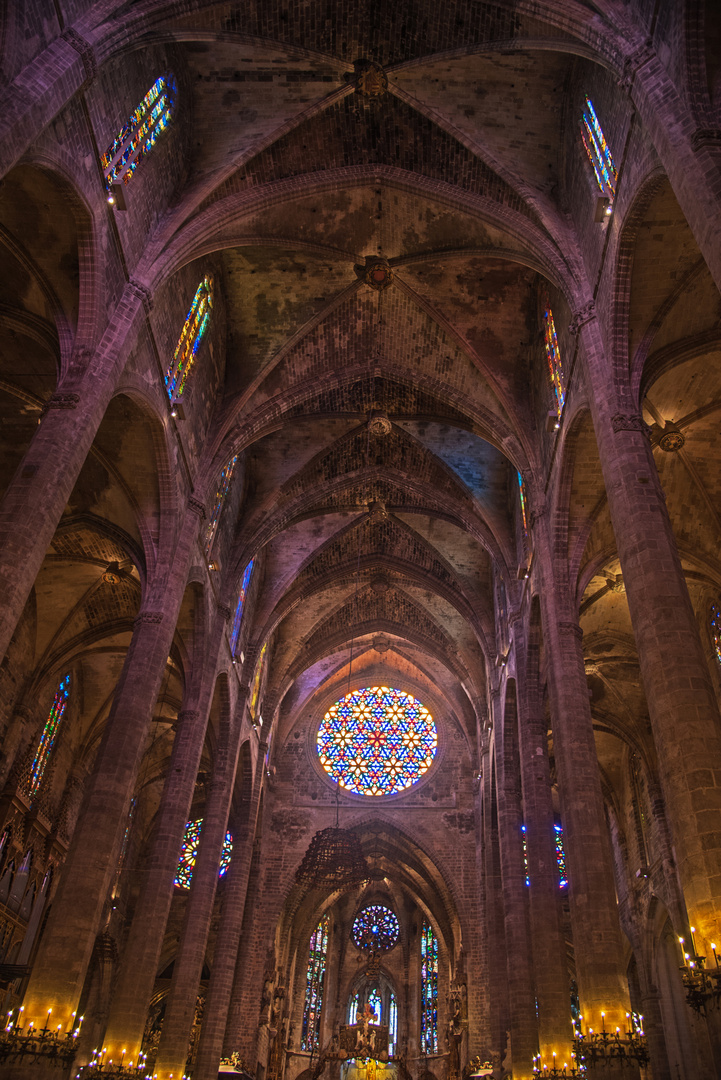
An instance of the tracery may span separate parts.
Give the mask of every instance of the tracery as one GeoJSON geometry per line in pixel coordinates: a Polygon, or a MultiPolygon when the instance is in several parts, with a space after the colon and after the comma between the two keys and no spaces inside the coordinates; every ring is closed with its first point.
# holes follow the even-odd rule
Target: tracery
{"type": "Polygon", "coordinates": [[[385,951],[394,947],[398,941],[400,930],[398,920],[394,912],[389,908],[383,905],[370,905],[362,910],[353,922],[352,937],[355,945],[360,949],[379,951],[385,951]]]}
{"type": "Polygon", "coordinates": [[[156,80],[104,154],[101,161],[108,190],[121,179],[125,185],[130,182],[140,162],[153,148],[159,136],[167,127],[173,115],[177,90],[174,76],[166,74],[156,80]]]}
{"type": "Polygon", "coordinates": [[[199,284],[187,315],[171,362],[166,372],[165,383],[169,400],[173,402],[182,397],[202,339],[208,329],[213,305],[213,279],[207,274],[199,284]]]}
{"type": "Polygon", "coordinates": [[[330,918],[325,913],[310,937],[308,962],[306,972],[306,987],[302,1027],[302,1035],[301,1042],[303,1050],[312,1051],[318,1048],[328,945],[330,918]]]}
{"type": "Polygon", "coordinates": [[[70,691],[70,674],[67,674],[59,683],[30,768],[30,773],[27,787],[28,793],[32,796],[36,794],[42,782],[56,740],[58,729],[66,709],[70,691]]]}
{"type": "Polygon", "coordinates": [[[586,96],[585,101],[586,107],[583,112],[581,123],[581,132],[583,143],[600,191],[612,201],[616,196],[617,173],[613,158],[590,98],[586,96]]]}
{"type": "Polygon", "coordinates": [[[353,691],[337,702],[328,710],[320,726],[317,739],[318,754],[322,767],[341,787],[357,794],[372,796],[392,794],[407,788],[419,780],[432,764],[438,746],[438,735],[435,723],[429,711],[415,698],[397,689],[376,686],[353,691]]]}
{"type": "Polygon", "coordinates": [[[429,922],[424,919],[421,940],[421,1047],[423,1053],[435,1053],[438,1048],[437,1015],[438,999],[438,940],[429,922]]]}
{"type": "MultiPolygon", "coordinates": [[[[201,830],[203,819],[201,818],[187,823],[184,835],[182,847],[175,879],[175,886],[189,890],[199,851],[201,830]]],[[[233,841],[231,833],[227,831],[223,846],[219,868],[218,876],[222,877],[226,874],[232,857],[233,841]]]]}

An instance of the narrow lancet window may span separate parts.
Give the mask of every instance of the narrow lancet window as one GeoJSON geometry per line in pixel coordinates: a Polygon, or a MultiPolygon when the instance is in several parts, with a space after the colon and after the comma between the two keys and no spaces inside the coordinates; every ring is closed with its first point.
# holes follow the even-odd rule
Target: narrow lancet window
{"type": "Polygon", "coordinates": [[[438,1047],[437,1016],[438,982],[438,941],[429,922],[424,920],[421,941],[421,1053],[437,1053],[438,1047]]]}
{"type": "Polygon", "coordinates": [[[211,277],[206,275],[198,286],[192,303],[185,320],[174,354],[173,359],[166,372],[165,379],[166,390],[171,403],[183,396],[188,377],[196,356],[202,339],[208,328],[213,305],[213,282],[211,277]]]}
{"type": "MultiPolygon", "coordinates": [[[[187,823],[174,884],[180,888],[189,889],[191,884],[193,874],[199,852],[202,823],[203,819],[201,818],[187,823]]],[[[233,840],[232,835],[228,832],[223,843],[218,876],[223,877],[227,872],[232,856],[233,840]]]]}
{"type": "Polygon", "coordinates": [[[518,480],[520,504],[524,536],[528,537],[527,507],[527,503],[525,483],[519,470],[517,476],[518,480]]]}
{"type": "Polygon", "coordinates": [[[559,888],[563,889],[568,886],[568,876],[566,866],[566,859],[563,838],[563,826],[558,822],[554,824],[554,832],[556,856],[559,878],[559,888]]]}
{"type": "Polygon", "coordinates": [[[320,1047],[320,1027],[323,999],[323,992],[327,959],[329,928],[329,916],[325,914],[310,937],[309,956],[306,977],[306,988],[302,1027],[301,1045],[303,1050],[312,1052],[320,1047]]]}
{"type": "Polygon", "coordinates": [[[554,320],[550,306],[546,303],[544,314],[544,332],[545,348],[551,382],[555,398],[554,402],[558,419],[560,421],[565,401],[566,386],[554,320]]]}
{"type": "Polygon", "coordinates": [[[528,858],[527,829],[524,823],[521,826],[522,845],[523,863],[524,867],[525,885],[530,887],[530,882],[528,858]]]}
{"type": "Polygon", "coordinates": [[[233,620],[230,644],[232,657],[236,656],[239,640],[245,602],[251,579],[255,560],[251,559],[246,568],[243,575],[239,596],[233,620]]]}
{"type": "Polygon", "coordinates": [[[711,631],[714,647],[717,659],[721,664],[721,606],[714,604],[711,607],[711,613],[710,617],[711,631]]]}
{"type": "Polygon", "coordinates": [[[128,185],[140,161],[151,151],[161,133],[166,129],[172,117],[176,98],[176,84],[172,75],[166,74],[156,80],[102,157],[102,166],[108,190],[121,180],[128,185]]]}
{"type": "Polygon", "coordinates": [[[224,503],[234,472],[237,462],[237,455],[234,455],[227,463],[222,470],[218,482],[216,493],[209,523],[206,530],[205,550],[206,558],[210,554],[218,527],[224,503]]]}
{"type": "Polygon", "coordinates": [[[256,666],[254,679],[250,702],[250,712],[254,720],[256,719],[263,675],[265,658],[268,646],[267,640],[262,647],[256,666]]]}
{"type": "Polygon", "coordinates": [[[586,106],[582,114],[581,131],[584,146],[593,170],[599,189],[612,203],[616,195],[617,171],[607,142],[590,98],[586,95],[585,102],[586,106]]]}
{"type": "Polygon", "coordinates": [[[389,1002],[389,1055],[395,1054],[397,1041],[398,1029],[398,1013],[397,1002],[394,994],[391,990],[389,1002]]]}
{"type": "Polygon", "coordinates": [[[65,712],[70,692],[70,675],[68,674],[59,683],[31,765],[28,786],[28,793],[32,796],[36,794],[41,784],[52,751],[55,743],[59,726],[65,712]]]}

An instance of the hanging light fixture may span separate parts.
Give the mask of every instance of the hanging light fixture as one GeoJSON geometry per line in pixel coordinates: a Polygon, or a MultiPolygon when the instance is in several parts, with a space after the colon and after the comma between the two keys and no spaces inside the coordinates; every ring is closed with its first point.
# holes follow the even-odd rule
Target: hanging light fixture
{"type": "Polygon", "coordinates": [[[321,830],[315,834],[296,873],[296,882],[303,885],[331,890],[359,883],[368,877],[368,869],[358,837],[354,832],[339,827],[339,789],[336,789],[336,817],[335,826],[321,830]]]}

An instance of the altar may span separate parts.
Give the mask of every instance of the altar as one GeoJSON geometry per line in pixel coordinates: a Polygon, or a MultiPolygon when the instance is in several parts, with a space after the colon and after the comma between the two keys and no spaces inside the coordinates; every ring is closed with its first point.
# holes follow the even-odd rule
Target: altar
{"type": "Polygon", "coordinates": [[[370,1058],[365,1060],[350,1060],[342,1063],[340,1073],[340,1080],[397,1080],[397,1067],[395,1063],[379,1061],[370,1058]]]}

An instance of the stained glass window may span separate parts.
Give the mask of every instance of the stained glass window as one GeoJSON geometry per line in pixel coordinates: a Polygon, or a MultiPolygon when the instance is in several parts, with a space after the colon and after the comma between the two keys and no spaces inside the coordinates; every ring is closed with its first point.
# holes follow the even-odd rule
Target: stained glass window
{"type": "Polygon", "coordinates": [[[254,563],[252,558],[246,568],[243,575],[239,596],[233,620],[230,644],[232,657],[235,657],[237,650],[239,639],[245,602],[252,575],[254,563]]]}
{"type": "Polygon", "coordinates": [[[563,371],[553,315],[550,306],[546,303],[544,314],[544,332],[545,348],[549,369],[550,378],[553,389],[557,416],[560,421],[565,401],[565,376],[563,371]]]}
{"type": "Polygon", "coordinates": [[[318,731],[317,746],[320,762],[327,773],[342,787],[354,793],[371,796],[388,795],[402,790],[417,782],[432,764],[437,748],[438,739],[436,725],[430,713],[417,699],[399,690],[376,686],[355,691],[336,702],[326,714],[318,731]]]}
{"type": "Polygon", "coordinates": [[[563,829],[561,823],[556,823],[554,826],[556,857],[559,875],[559,888],[565,888],[568,884],[568,879],[566,867],[566,860],[563,842],[563,829]]]}
{"type": "Polygon", "coordinates": [[[525,824],[521,824],[522,846],[524,868],[525,882],[526,886],[530,886],[529,868],[528,861],[527,834],[527,830],[525,824]]]}
{"type": "Polygon", "coordinates": [[[187,380],[203,337],[209,325],[213,304],[212,292],[213,284],[212,278],[206,275],[199,285],[183,325],[173,358],[166,372],[165,379],[166,391],[171,402],[180,398],[184,392],[187,380]]]}
{"type": "Polygon", "coordinates": [[[348,1022],[350,1026],[355,1025],[358,1013],[360,993],[356,993],[351,999],[349,1007],[349,1015],[348,1022]]]}
{"type": "Polygon", "coordinates": [[[261,688],[265,656],[268,648],[268,642],[266,641],[261,650],[256,666],[255,674],[250,703],[250,713],[255,720],[261,688]]]}
{"type": "Polygon", "coordinates": [[[711,606],[711,631],[715,650],[717,658],[721,664],[721,608],[715,604],[711,606]]]}
{"type": "Polygon", "coordinates": [[[235,454],[223,468],[220,475],[210,520],[206,530],[205,547],[206,558],[210,553],[217,530],[223,506],[234,472],[238,458],[235,454]]]}
{"type": "Polygon", "coordinates": [[[387,907],[382,905],[370,905],[362,910],[354,921],[352,931],[352,938],[357,948],[376,951],[380,950],[387,951],[395,946],[399,937],[399,924],[395,913],[387,907]]]}
{"type": "Polygon", "coordinates": [[[308,965],[306,976],[306,988],[302,1027],[301,1046],[303,1050],[312,1051],[319,1048],[320,1038],[320,1028],[329,931],[329,916],[325,914],[310,937],[308,965]]]}
{"type": "Polygon", "coordinates": [[[435,1053],[438,1049],[437,1019],[438,983],[438,942],[430,924],[424,919],[421,940],[421,1053],[435,1053]]]}
{"type": "Polygon", "coordinates": [[[586,107],[582,114],[581,127],[582,139],[600,191],[612,201],[616,194],[617,172],[612,156],[590,98],[586,96],[585,101],[586,107]]]}
{"type": "Polygon", "coordinates": [[[376,1019],[373,1022],[379,1025],[383,1023],[382,1016],[382,1007],[381,996],[378,988],[373,988],[368,997],[368,1002],[375,1015],[376,1019]]]}
{"type": "MultiPolygon", "coordinates": [[[[189,889],[199,850],[202,818],[187,823],[174,884],[182,889],[189,889]]],[[[231,835],[228,831],[223,846],[219,869],[219,878],[225,875],[231,860],[233,840],[231,835]]]]}
{"type": "Polygon", "coordinates": [[[519,495],[522,519],[524,535],[528,536],[527,511],[527,505],[525,483],[519,470],[517,474],[519,490],[519,495]]]}
{"type": "Polygon", "coordinates": [[[67,674],[59,683],[30,768],[30,774],[28,784],[28,793],[32,796],[37,792],[41,784],[56,738],[58,729],[67,705],[70,689],[70,674],[67,674]]]}
{"type": "Polygon", "coordinates": [[[139,163],[152,149],[159,136],[168,126],[174,109],[176,96],[176,84],[172,75],[167,74],[157,79],[102,157],[102,165],[108,190],[122,179],[125,184],[129,183],[139,163]]]}
{"type": "Polygon", "coordinates": [[[396,999],[394,994],[391,990],[389,1001],[389,1051],[390,1055],[394,1054],[397,1041],[398,1027],[398,1011],[396,999]]]}

